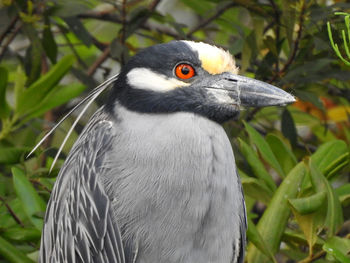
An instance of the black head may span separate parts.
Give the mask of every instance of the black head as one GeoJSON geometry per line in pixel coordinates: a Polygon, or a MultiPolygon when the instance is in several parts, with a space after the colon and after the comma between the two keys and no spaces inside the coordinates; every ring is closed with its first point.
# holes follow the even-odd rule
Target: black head
{"type": "Polygon", "coordinates": [[[156,113],[161,114],[179,112],[191,112],[201,115],[218,122],[222,122],[235,117],[239,115],[240,106],[257,106],[280,105],[294,102],[294,98],[284,91],[263,82],[237,75],[238,70],[231,55],[220,48],[206,44],[189,41],[173,41],[168,43],[156,45],[143,50],[130,59],[121,72],[107,104],[108,109],[113,110],[116,102],[133,111],[144,113],[156,113]]]}

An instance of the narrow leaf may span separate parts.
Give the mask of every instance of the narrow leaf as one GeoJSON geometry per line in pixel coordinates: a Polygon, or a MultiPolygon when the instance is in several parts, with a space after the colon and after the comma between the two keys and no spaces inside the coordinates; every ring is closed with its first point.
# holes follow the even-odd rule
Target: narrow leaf
{"type": "Polygon", "coordinates": [[[8,73],[5,67],[0,67],[0,118],[4,118],[7,117],[10,111],[10,108],[6,100],[6,93],[8,78],[8,73]]]}
{"type": "Polygon", "coordinates": [[[342,208],[339,199],[331,185],[328,181],[320,171],[315,165],[312,158],[310,158],[309,163],[310,174],[310,178],[313,183],[315,188],[318,192],[322,191],[326,191],[327,195],[327,211],[325,225],[328,230],[327,236],[329,237],[334,235],[342,224],[343,222],[343,217],[342,208]]]}
{"type": "Polygon", "coordinates": [[[31,150],[31,148],[27,147],[0,147],[0,163],[3,164],[14,164],[20,162],[22,156],[31,150]]]}
{"type": "Polygon", "coordinates": [[[238,139],[240,144],[240,148],[248,163],[251,167],[255,175],[263,181],[267,185],[269,189],[273,191],[276,189],[276,185],[271,176],[266,170],[264,166],[253,149],[250,146],[240,139],[238,139]]]}
{"type": "Polygon", "coordinates": [[[255,225],[251,219],[249,218],[248,217],[248,222],[247,237],[249,240],[249,241],[253,243],[255,247],[256,247],[270,259],[271,261],[276,263],[277,262],[273,255],[273,254],[261,236],[255,225]]]}
{"type": "Polygon", "coordinates": [[[297,160],[295,156],[289,147],[277,136],[273,134],[269,134],[266,136],[266,140],[275,156],[278,156],[278,159],[277,159],[286,175],[287,174],[288,174],[291,169],[297,164],[297,160]]]}
{"type": "Polygon", "coordinates": [[[34,263],[34,261],[33,261],[26,256],[25,254],[10,243],[4,239],[0,236],[0,255],[7,260],[12,263],[34,263]]]}
{"type": "Polygon", "coordinates": [[[40,239],[41,235],[41,233],[38,229],[34,228],[28,228],[16,227],[14,228],[6,229],[1,235],[5,238],[10,240],[19,241],[37,241],[40,239]]]}
{"type": "Polygon", "coordinates": [[[90,35],[87,31],[82,22],[77,18],[73,16],[69,16],[71,17],[65,17],[63,18],[65,22],[66,22],[73,33],[88,47],[92,44],[92,40],[90,35]]]}
{"type": "Polygon", "coordinates": [[[79,83],[73,83],[75,84],[65,85],[66,86],[57,85],[41,102],[38,106],[34,107],[30,114],[29,114],[24,118],[21,120],[21,124],[25,123],[29,120],[35,117],[37,117],[54,108],[60,106],[81,94],[86,88],[87,87],[79,83]]]}
{"type": "MultiPolygon", "coordinates": [[[[307,245],[307,240],[306,240],[304,235],[298,231],[298,232],[287,229],[286,230],[283,234],[282,240],[285,241],[290,241],[295,242],[300,244],[304,244],[307,245]]],[[[318,237],[317,236],[316,243],[318,246],[322,246],[324,244],[324,240],[318,237]]]]}
{"type": "Polygon", "coordinates": [[[52,68],[49,72],[41,77],[27,89],[23,91],[20,97],[18,102],[17,109],[18,114],[23,114],[31,112],[33,107],[39,104],[48,94],[55,86],[68,71],[71,67],[75,59],[74,56],[69,55],[63,58],[54,66],[52,68]]]}
{"type": "Polygon", "coordinates": [[[350,160],[350,153],[348,152],[340,156],[335,160],[328,165],[328,166],[324,168],[324,174],[328,177],[326,178],[331,178],[335,175],[342,169],[347,165],[349,164],[350,160]]]}
{"type": "Polygon", "coordinates": [[[264,203],[264,204],[268,204],[273,194],[273,192],[266,186],[264,182],[263,182],[259,179],[251,177],[247,177],[249,178],[243,178],[242,177],[241,182],[243,186],[245,195],[251,197],[264,203]]]}
{"type": "Polygon", "coordinates": [[[38,230],[41,231],[43,226],[43,220],[35,216],[36,213],[43,212],[45,211],[46,205],[45,203],[37,193],[36,191],[25,175],[24,172],[16,167],[13,167],[12,170],[14,187],[17,195],[20,199],[22,203],[24,211],[25,211],[29,219],[38,230]]]}
{"type": "Polygon", "coordinates": [[[326,191],[322,191],[313,195],[306,197],[294,199],[290,199],[289,202],[292,206],[299,214],[303,215],[312,213],[317,211],[323,204],[326,199],[326,191]]]}
{"type": "Polygon", "coordinates": [[[339,199],[341,202],[342,203],[346,201],[346,200],[350,200],[350,183],[346,183],[348,184],[345,184],[341,186],[340,187],[335,189],[336,193],[339,197],[339,199]]]}
{"type": "Polygon", "coordinates": [[[325,174],[325,176],[327,176],[326,172],[331,168],[326,168],[333,165],[331,164],[334,162],[340,157],[345,154],[349,152],[348,148],[345,142],[341,140],[334,140],[329,142],[328,142],[321,145],[315,154],[313,155],[312,160],[315,165],[320,171],[320,172],[325,174]]]}
{"type": "Polygon", "coordinates": [[[297,133],[294,121],[290,113],[287,109],[285,109],[282,114],[281,130],[284,136],[289,139],[290,142],[292,146],[296,146],[297,144],[297,133]]]}
{"type": "Polygon", "coordinates": [[[314,245],[316,242],[317,238],[317,234],[316,232],[322,218],[320,213],[315,213],[303,215],[299,214],[292,206],[292,210],[297,221],[299,225],[303,232],[308,244],[309,248],[309,255],[313,255],[313,249],[314,245]]]}
{"type": "Polygon", "coordinates": [[[46,16],[45,21],[45,25],[43,33],[42,44],[46,54],[50,60],[52,64],[56,64],[57,54],[58,49],[53,35],[51,29],[50,23],[48,18],[46,16]]]}
{"type": "Polygon", "coordinates": [[[251,126],[247,123],[245,122],[244,124],[246,129],[253,144],[255,144],[265,161],[266,161],[278,172],[280,176],[285,177],[285,174],[279,163],[276,158],[268,144],[262,136],[251,126]]]}
{"type": "Polygon", "coordinates": [[[15,81],[14,88],[15,98],[16,98],[15,103],[15,107],[17,110],[19,103],[20,105],[20,98],[25,89],[26,77],[26,76],[23,70],[19,65],[17,68],[15,81]]]}
{"type": "MultiPolygon", "coordinates": [[[[277,252],[280,246],[281,238],[286,226],[290,214],[290,210],[287,204],[288,200],[296,197],[298,193],[306,171],[305,165],[301,162],[292,169],[283,181],[275,193],[257,226],[258,231],[264,239],[265,242],[273,254],[277,252]]],[[[252,246],[248,246],[247,261],[253,263],[270,262],[266,256],[256,248],[252,246]]]]}
{"type": "Polygon", "coordinates": [[[350,240],[348,239],[338,237],[334,236],[327,240],[323,247],[322,247],[324,251],[331,255],[342,263],[350,263],[350,258],[348,257],[350,250],[350,240]]]}

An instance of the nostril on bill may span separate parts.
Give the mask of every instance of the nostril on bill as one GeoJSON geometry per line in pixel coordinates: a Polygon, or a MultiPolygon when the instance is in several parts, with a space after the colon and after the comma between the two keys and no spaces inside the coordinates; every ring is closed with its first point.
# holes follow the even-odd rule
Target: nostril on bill
{"type": "Polygon", "coordinates": [[[233,82],[237,83],[238,81],[239,80],[229,78],[225,78],[225,80],[232,82],[233,82]]]}

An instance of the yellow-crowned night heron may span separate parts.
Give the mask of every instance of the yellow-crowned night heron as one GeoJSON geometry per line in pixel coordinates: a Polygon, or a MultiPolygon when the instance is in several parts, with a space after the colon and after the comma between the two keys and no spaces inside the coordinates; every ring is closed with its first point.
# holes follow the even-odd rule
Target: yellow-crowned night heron
{"type": "Polygon", "coordinates": [[[243,262],[245,246],[246,216],[244,199],[230,143],[220,123],[238,116],[241,107],[248,106],[259,107],[273,105],[283,105],[294,102],[294,98],[286,92],[263,82],[237,75],[238,70],[230,54],[219,48],[206,44],[187,41],[175,41],[165,44],[155,45],[140,52],[129,61],[119,74],[97,89],[84,101],[88,105],[112,82],[113,87],[106,103],[95,113],[76,142],[59,173],[47,209],[41,242],[40,259],[42,263],[51,262],[168,263],[232,263],[243,262]]]}

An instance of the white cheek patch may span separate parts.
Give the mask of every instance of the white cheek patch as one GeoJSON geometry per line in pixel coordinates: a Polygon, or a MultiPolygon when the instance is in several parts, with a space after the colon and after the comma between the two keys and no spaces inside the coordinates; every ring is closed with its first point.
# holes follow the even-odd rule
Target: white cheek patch
{"type": "Polygon", "coordinates": [[[188,86],[191,84],[180,81],[174,78],[168,78],[164,75],[156,73],[149,69],[145,68],[135,68],[130,71],[127,75],[127,83],[134,88],[140,89],[149,90],[160,92],[164,92],[172,90],[181,87],[188,86]]]}

